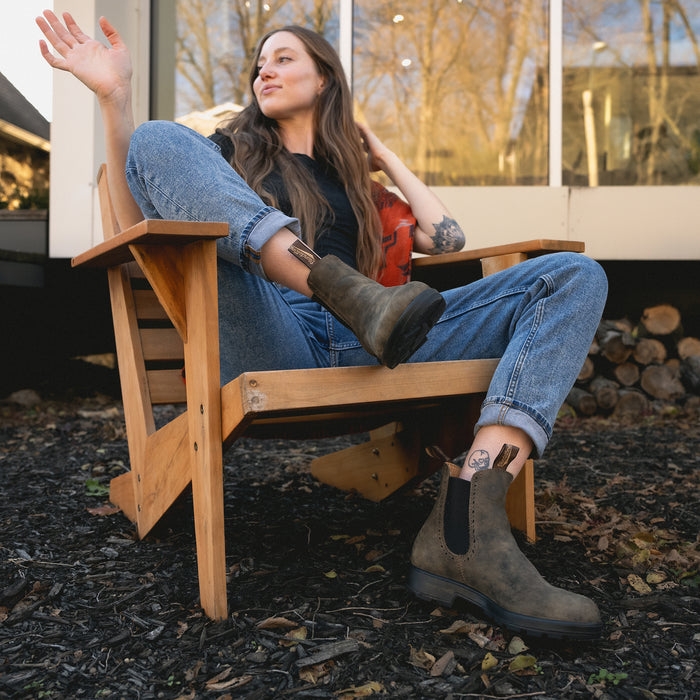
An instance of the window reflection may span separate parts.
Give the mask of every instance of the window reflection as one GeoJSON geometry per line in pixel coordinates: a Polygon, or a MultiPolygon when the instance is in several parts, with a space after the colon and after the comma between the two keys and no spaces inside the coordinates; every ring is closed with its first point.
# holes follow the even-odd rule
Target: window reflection
{"type": "Polygon", "coordinates": [[[630,2],[615,0],[567,0],[564,6],[564,27],[563,182],[570,185],[635,185],[700,184],[700,51],[698,44],[700,33],[700,4],[695,0],[637,0],[630,2]]]}
{"type": "Polygon", "coordinates": [[[338,33],[338,0],[175,0],[156,0],[153,5],[154,49],[155,62],[154,66],[151,114],[152,118],[175,119],[206,135],[211,134],[216,126],[248,103],[250,96],[248,85],[248,68],[258,41],[268,30],[288,24],[300,24],[318,31],[337,47],[338,33]]]}
{"type": "MultiPolygon", "coordinates": [[[[548,0],[354,0],[353,89],[358,116],[421,177],[432,185],[546,185],[548,161],[548,0]]],[[[700,2],[691,0],[554,0],[564,2],[562,182],[566,185],[625,185],[700,184],[700,2]]],[[[151,117],[181,120],[205,134],[249,100],[246,69],[258,38],[271,28],[295,22],[318,30],[338,48],[339,0],[153,0],[154,64],[151,117]]]]}
{"type": "Polygon", "coordinates": [[[354,31],[353,88],[359,115],[425,182],[436,185],[499,184],[547,184],[547,27],[546,6],[533,0],[430,0],[407,0],[397,1],[356,0],[354,4],[354,31]]]}

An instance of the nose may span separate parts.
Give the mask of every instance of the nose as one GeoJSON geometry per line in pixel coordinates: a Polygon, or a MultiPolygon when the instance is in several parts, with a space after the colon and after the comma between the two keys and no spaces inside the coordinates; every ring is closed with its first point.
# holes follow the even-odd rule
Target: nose
{"type": "Polygon", "coordinates": [[[269,61],[265,61],[258,69],[258,76],[263,79],[268,78],[273,74],[272,65],[269,61]]]}

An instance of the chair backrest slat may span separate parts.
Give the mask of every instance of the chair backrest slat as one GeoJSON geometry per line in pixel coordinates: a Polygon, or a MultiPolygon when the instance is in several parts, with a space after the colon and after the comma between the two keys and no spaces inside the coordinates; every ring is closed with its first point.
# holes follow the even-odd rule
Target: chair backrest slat
{"type": "Polygon", "coordinates": [[[139,320],[152,321],[164,321],[168,319],[167,314],[160,303],[155,293],[149,289],[134,289],[133,291],[136,308],[136,313],[139,320]]]}
{"type": "Polygon", "coordinates": [[[165,370],[151,370],[147,372],[148,381],[152,404],[169,404],[182,403],[186,402],[186,387],[182,370],[174,369],[167,369],[165,370]]]}
{"type": "Polygon", "coordinates": [[[177,332],[174,328],[143,328],[140,332],[144,359],[147,363],[151,361],[184,361],[184,355],[183,344],[177,332]]]}
{"type": "MultiPolygon", "coordinates": [[[[143,388],[144,407],[133,413],[146,416],[146,434],[154,430],[151,406],[158,404],[181,403],[186,401],[185,385],[182,370],[184,363],[184,349],[182,341],[176,330],[168,322],[168,317],[137,262],[130,262],[122,265],[122,293],[130,302],[119,306],[125,317],[121,326],[133,328],[133,343],[140,343],[140,351],[133,354],[136,364],[130,371],[137,376],[146,377],[148,386],[143,388]]],[[[104,235],[106,239],[117,235],[120,231],[114,212],[109,191],[106,167],[102,166],[98,174],[98,186],[104,235]]]]}

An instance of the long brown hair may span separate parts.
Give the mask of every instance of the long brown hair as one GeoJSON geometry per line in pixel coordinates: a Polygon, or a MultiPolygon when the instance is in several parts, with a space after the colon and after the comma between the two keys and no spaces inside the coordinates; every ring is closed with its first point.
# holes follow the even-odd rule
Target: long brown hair
{"type": "Polygon", "coordinates": [[[264,180],[275,168],[280,172],[286,187],[294,214],[300,221],[305,240],[312,246],[317,228],[330,208],[313,178],[284,147],[277,122],[262,113],[253,92],[253,85],[258,73],[258,61],[263,46],[269,37],[278,32],[290,32],[301,40],[325,83],[314,110],[314,156],[327,162],[336,170],[345,188],[358,224],[357,264],[360,272],[375,278],[381,263],[381,224],[371,196],[371,182],[366,157],[353,116],[351,95],[338,54],[323,36],[303,27],[292,25],[268,32],[258,43],[249,76],[252,102],[229,122],[216,130],[230,137],[234,145],[234,153],[231,164],[267,204],[278,206],[275,195],[264,187],[264,180]]]}

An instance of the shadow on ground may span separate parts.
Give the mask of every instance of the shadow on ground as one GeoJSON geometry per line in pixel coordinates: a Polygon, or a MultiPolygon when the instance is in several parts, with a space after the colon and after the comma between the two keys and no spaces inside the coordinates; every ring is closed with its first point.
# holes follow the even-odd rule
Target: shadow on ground
{"type": "Polygon", "coordinates": [[[700,432],[697,416],[650,417],[634,425],[614,424],[603,419],[572,420],[560,426],[546,456],[536,467],[539,542],[522,548],[550,582],[593,596],[606,621],[603,639],[593,644],[549,644],[516,638],[464,609],[446,610],[415,600],[404,588],[411,542],[432,506],[438,479],[433,478],[412,494],[376,505],[318,484],[307,474],[310,458],[348,443],[346,439],[314,442],[242,441],[226,455],[225,498],[230,615],[223,623],[206,621],[198,606],[191,511],[187,494],[144,541],[136,540],[132,524],[106,506],[105,485],[129,466],[121,405],[112,394],[86,398],[54,392],[35,405],[0,404],[0,698],[200,698],[363,697],[374,694],[391,697],[700,698],[700,677],[696,665],[700,644],[700,604],[698,566],[698,479],[700,432]]]}

